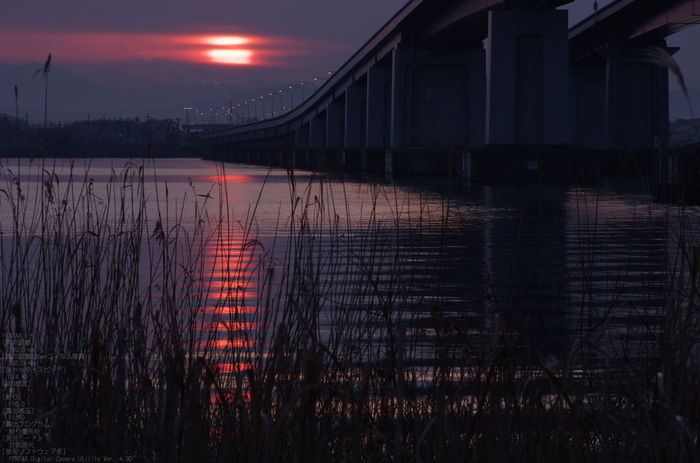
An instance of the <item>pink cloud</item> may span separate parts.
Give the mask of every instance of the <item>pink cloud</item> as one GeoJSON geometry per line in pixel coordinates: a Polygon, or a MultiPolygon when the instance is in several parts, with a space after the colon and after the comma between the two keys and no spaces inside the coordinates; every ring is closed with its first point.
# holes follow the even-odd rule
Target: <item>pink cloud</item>
{"type": "Polygon", "coordinates": [[[156,59],[166,59],[173,62],[230,65],[256,65],[267,66],[286,65],[286,58],[303,55],[309,56],[318,53],[319,49],[338,48],[328,44],[314,44],[294,39],[248,35],[229,35],[221,33],[215,35],[193,34],[155,34],[112,32],[47,32],[1,31],[0,36],[0,61],[17,64],[42,60],[50,51],[57,62],[74,63],[107,63],[114,64],[156,59]]]}

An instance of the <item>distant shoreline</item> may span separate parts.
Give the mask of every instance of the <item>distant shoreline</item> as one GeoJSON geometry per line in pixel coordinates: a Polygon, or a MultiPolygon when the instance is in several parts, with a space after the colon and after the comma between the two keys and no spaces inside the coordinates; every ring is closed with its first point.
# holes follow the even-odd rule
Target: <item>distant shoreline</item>
{"type": "Polygon", "coordinates": [[[184,145],[179,144],[135,145],[114,145],[110,146],[87,144],[75,146],[57,147],[50,147],[42,154],[39,148],[21,148],[19,154],[17,147],[0,147],[0,155],[4,158],[38,158],[42,157],[53,158],[181,158],[202,157],[198,146],[190,145],[184,145]]]}

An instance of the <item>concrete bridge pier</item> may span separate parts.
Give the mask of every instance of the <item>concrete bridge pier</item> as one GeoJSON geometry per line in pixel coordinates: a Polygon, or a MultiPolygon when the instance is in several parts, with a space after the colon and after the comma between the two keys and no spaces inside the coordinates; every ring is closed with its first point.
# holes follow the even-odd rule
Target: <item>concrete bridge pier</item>
{"type": "Polygon", "coordinates": [[[366,147],[367,139],[366,135],[367,131],[367,76],[363,75],[345,89],[345,110],[343,122],[344,129],[343,136],[345,142],[341,144],[344,148],[342,162],[344,170],[346,169],[365,172],[366,166],[364,154],[366,147]]]}
{"type": "Polygon", "coordinates": [[[362,79],[348,86],[346,90],[345,113],[345,117],[344,146],[351,149],[361,149],[366,147],[367,119],[367,79],[365,75],[362,79]]]}
{"type": "Polygon", "coordinates": [[[390,135],[392,92],[392,68],[390,64],[380,62],[368,68],[367,75],[367,101],[366,105],[367,123],[366,134],[367,138],[366,148],[384,148],[390,146],[390,135]]]}
{"type": "Polygon", "coordinates": [[[486,100],[485,61],[485,52],[479,43],[474,49],[447,50],[443,49],[394,49],[391,139],[391,147],[403,149],[433,149],[450,146],[465,147],[483,144],[485,131],[484,110],[486,100]]]}
{"type": "Polygon", "coordinates": [[[327,109],[326,125],[325,156],[329,167],[333,169],[340,169],[344,163],[343,160],[342,151],[345,147],[346,93],[344,92],[328,104],[327,109]]]}
{"type": "MultiPolygon", "coordinates": [[[[607,149],[617,149],[624,150],[628,148],[637,149],[654,150],[654,137],[660,138],[662,148],[669,148],[668,68],[650,63],[648,48],[622,49],[606,49],[600,52],[607,60],[605,113],[605,144],[607,149]]],[[[678,49],[667,49],[672,55],[678,49]]]]}
{"type": "Polygon", "coordinates": [[[309,148],[317,150],[321,150],[325,148],[326,140],[326,128],[327,110],[324,109],[311,118],[309,130],[309,148]]]}
{"type": "Polygon", "coordinates": [[[606,67],[582,67],[580,68],[572,68],[570,72],[570,106],[571,112],[570,125],[571,143],[593,149],[605,149],[605,119],[606,67]]]}
{"type": "Polygon", "coordinates": [[[344,92],[343,94],[331,102],[327,107],[326,136],[325,147],[331,149],[338,149],[345,146],[345,123],[346,97],[344,92]]]}
{"type": "Polygon", "coordinates": [[[568,11],[564,10],[523,10],[493,10],[489,12],[488,23],[487,78],[487,122],[486,135],[487,143],[526,144],[549,144],[566,143],[570,142],[569,109],[568,11]]]}
{"type": "Polygon", "coordinates": [[[309,168],[309,149],[311,145],[311,123],[309,122],[299,126],[294,130],[294,159],[295,167],[305,168],[309,168]]]}

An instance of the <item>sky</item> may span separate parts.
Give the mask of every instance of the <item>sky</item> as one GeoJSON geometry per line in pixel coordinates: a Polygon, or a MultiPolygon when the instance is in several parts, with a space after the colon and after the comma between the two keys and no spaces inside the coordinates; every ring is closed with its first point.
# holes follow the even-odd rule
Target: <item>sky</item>
{"type": "MultiPolygon", "coordinates": [[[[171,113],[170,117],[183,116],[183,106],[205,106],[231,99],[256,97],[259,89],[272,89],[324,76],[337,69],[405,4],[407,0],[248,0],[207,0],[200,2],[177,0],[122,0],[118,2],[87,0],[23,0],[1,2],[0,11],[0,112],[15,113],[14,84],[19,86],[21,112],[35,118],[43,114],[43,82],[34,73],[52,53],[50,108],[55,119],[75,117],[92,113],[94,117],[133,113],[143,118],[149,111],[154,118],[171,113]]],[[[685,70],[688,86],[700,88],[700,71],[697,67],[699,30],[691,30],[668,39],[669,44],[682,46],[676,58],[685,70]]],[[[593,0],[577,0],[568,6],[571,24],[593,12],[593,0]]],[[[599,0],[600,8],[612,0],[599,0]]]]}
{"type": "Polygon", "coordinates": [[[56,63],[62,63],[111,85],[137,85],[140,79],[161,81],[167,77],[153,72],[167,62],[175,73],[192,73],[202,79],[243,83],[261,76],[273,81],[290,77],[297,81],[305,67],[311,73],[341,64],[342,57],[351,53],[402,6],[406,0],[383,0],[379,3],[369,0],[346,2],[323,0],[257,0],[253,1],[209,0],[198,2],[179,0],[122,0],[115,2],[88,0],[23,0],[4,3],[0,8],[0,62],[15,64],[42,61],[50,51],[56,63]],[[129,71],[127,80],[122,79],[121,66],[129,71]]]}

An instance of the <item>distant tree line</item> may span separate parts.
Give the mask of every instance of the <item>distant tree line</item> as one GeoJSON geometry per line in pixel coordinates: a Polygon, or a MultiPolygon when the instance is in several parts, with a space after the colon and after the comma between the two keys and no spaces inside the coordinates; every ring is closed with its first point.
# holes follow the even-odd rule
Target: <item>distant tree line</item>
{"type": "Polygon", "coordinates": [[[144,121],[138,117],[130,118],[109,119],[105,118],[62,122],[31,123],[26,119],[21,118],[2,113],[0,117],[0,152],[5,156],[15,156],[18,152],[22,157],[42,153],[47,156],[60,157],[84,155],[111,156],[126,150],[132,152],[162,145],[180,145],[187,141],[179,119],[158,119],[147,117],[144,121]]]}

